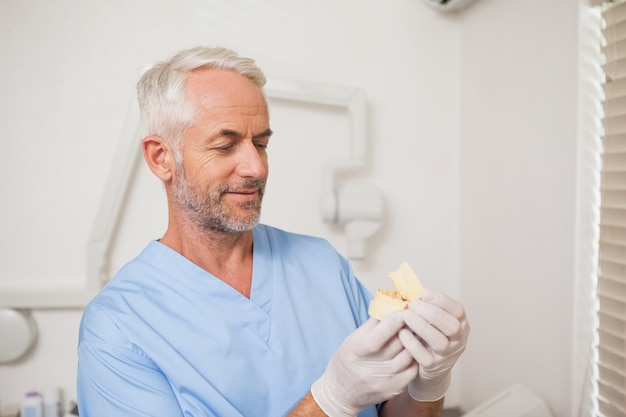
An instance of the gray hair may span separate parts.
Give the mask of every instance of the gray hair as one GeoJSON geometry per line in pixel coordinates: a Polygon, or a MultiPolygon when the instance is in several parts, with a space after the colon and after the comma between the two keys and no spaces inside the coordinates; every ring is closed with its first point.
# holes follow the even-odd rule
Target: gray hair
{"type": "Polygon", "coordinates": [[[223,69],[233,71],[251,80],[261,89],[266,84],[266,79],[263,73],[251,58],[239,57],[237,53],[229,49],[221,47],[207,47],[199,46],[181,51],[168,60],[155,64],[144,73],[137,84],[138,100],[141,113],[143,137],[153,135],[161,137],[171,145],[175,153],[177,164],[182,162],[181,142],[184,132],[193,124],[195,117],[195,110],[186,97],[185,82],[188,75],[195,70],[206,69],[223,69]]]}

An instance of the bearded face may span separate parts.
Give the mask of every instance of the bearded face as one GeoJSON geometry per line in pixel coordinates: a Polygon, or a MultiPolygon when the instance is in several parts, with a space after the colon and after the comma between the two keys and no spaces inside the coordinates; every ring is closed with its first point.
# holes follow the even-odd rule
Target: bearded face
{"type": "Polygon", "coordinates": [[[246,180],[240,184],[218,184],[211,186],[207,191],[189,181],[182,163],[177,165],[177,174],[172,185],[172,201],[181,211],[186,219],[202,231],[216,231],[228,233],[236,233],[250,230],[257,225],[260,219],[261,205],[266,183],[265,179],[252,179],[246,180]],[[242,192],[256,195],[244,202],[230,201],[227,196],[231,193],[241,193],[242,192]]]}
{"type": "Polygon", "coordinates": [[[187,96],[194,109],[193,123],[184,130],[179,145],[165,152],[173,152],[169,161],[174,163],[170,186],[171,207],[177,211],[177,217],[200,232],[217,231],[227,233],[239,233],[250,230],[259,223],[262,199],[269,170],[267,150],[272,132],[269,125],[269,116],[266,101],[262,91],[250,80],[229,70],[209,69],[191,73],[186,80],[187,96]]]}

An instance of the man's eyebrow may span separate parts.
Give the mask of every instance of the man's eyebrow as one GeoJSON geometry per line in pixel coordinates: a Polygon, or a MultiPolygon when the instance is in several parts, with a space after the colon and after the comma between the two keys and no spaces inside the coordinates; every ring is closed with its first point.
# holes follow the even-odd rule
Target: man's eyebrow
{"type": "Polygon", "coordinates": [[[253,136],[255,137],[253,138],[269,137],[273,135],[273,131],[269,128],[265,130],[253,136]]]}
{"type": "MultiPolygon", "coordinates": [[[[238,131],[233,129],[223,129],[220,131],[220,135],[223,136],[231,137],[236,138],[240,138],[245,136],[238,131]]],[[[253,138],[270,137],[273,133],[272,129],[267,129],[259,133],[254,135],[253,138]]]]}

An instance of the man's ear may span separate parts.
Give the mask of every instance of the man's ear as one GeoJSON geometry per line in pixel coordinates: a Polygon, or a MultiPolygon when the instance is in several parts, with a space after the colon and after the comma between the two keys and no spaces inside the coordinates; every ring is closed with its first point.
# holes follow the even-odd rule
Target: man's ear
{"type": "Polygon", "coordinates": [[[142,145],[144,158],[151,171],[160,179],[165,182],[169,181],[172,177],[174,171],[175,161],[173,152],[168,143],[162,138],[158,136],[147,136],[142,141],[142,145]]]}

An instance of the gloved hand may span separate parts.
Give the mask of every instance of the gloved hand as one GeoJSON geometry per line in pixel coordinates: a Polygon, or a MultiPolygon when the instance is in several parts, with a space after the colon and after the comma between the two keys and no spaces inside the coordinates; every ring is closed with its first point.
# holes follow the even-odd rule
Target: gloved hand
{"type": "Polygon", "coordinates": [[[412,398],[418,401],[435,401],[444,397],[449,386],[452,368],[465,349],[470,329],[463,305],[457,301],[438,291],[430,289],[423,289],[421,300],[411,302],[408,309],[404,311],[404,318],[407,328],[400,330],[399,337],[406,350],[410,352],[419,365],[419,372],[417,378],[409,384],[408,391],[412,398]]]}
{"type": "Polygon", "coordinates": [[[313,397],[322,410],[330,417],[354,417],[364,408],[383,401],[402,392],[417,375],[417,365],[410,353],[405,350],[398,337],[398,332],[404,325],[402,313],[398,312],[387,317],[381,321],[370,319],[348,336],[330,360],[324,373],[311,387],[313,397]]]}

